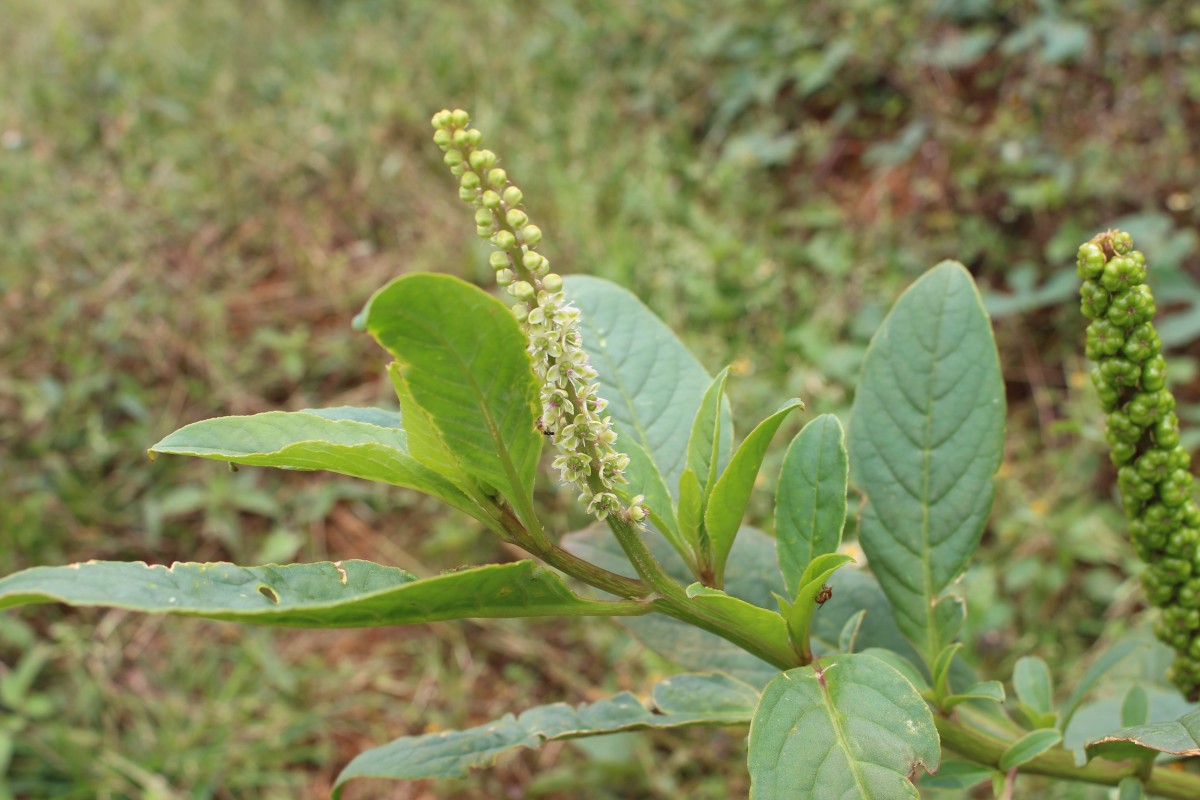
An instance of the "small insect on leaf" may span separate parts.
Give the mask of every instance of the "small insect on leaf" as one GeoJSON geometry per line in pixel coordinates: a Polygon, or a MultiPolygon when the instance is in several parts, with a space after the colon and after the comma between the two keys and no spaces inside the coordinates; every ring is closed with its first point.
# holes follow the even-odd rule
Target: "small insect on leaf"
{"type": "Polygon", "coordinates": [[[832,586],[826,584],[819,590],[814,599],[816,604],[819,606],[831,599],[833,592],[832,586]]]}

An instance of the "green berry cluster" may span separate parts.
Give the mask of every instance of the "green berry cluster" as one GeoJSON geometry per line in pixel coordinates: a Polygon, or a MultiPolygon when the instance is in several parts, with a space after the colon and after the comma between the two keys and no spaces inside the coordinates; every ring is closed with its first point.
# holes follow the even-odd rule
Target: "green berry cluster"
{"type": "Polygon", "coordinates": [[[1092,361],[1091,378],[1107,416],[1106,435],[1136,553],[1148,565],[1141,578],[1150,602],[1162,611],[1156,630],[1158,637],[1177,651],[1171,678],[1192,702],[1200,698],[1200,509],[1193,500],[1189,453],[1180,446],[1179,421],[1175,413],[1175,398],[1166,387],[1166,370],[1160,341],[1152,323],[1156,304],[1146,283],[1146,256],[1134,249],[1130,234],[1108,230],[1084,244],[1078,249],[1077,270],[1083,281],[1080,293],[1082,314],[1092,320],[1087,329],[1086,355],[1092,361]]]}
{"type": "Polygon", "coordinates": [[[442,110],[433,117],[434,141],[445,152],[444,161],[460,181],[460,198],[475,209],[476,233],[498,248],[489,257],[499,285],[515,298],[512,310],[528,339],[535,370],[541,381],[542,417],[538,426],[553,439],[560,452],[553,463],[565,481],[577,485],[588,511],[603,521],[609,514],[640,526],[649,514],[641,495],[634,495],[624,506],[617,494],[628,481],[623,475],[630,458],[614,449],[617,437],[609,416],[601,416],[608,402],[599,396],[596,372],[583,349],[578,310],[565,300],[562,277],[550,271],[550,261],[536,250],[543,237],[522,206],[523,193],[497,164],[497,154],[482,147],[483,133],[470,125],[468,112],[461,110],[442,110]]]}

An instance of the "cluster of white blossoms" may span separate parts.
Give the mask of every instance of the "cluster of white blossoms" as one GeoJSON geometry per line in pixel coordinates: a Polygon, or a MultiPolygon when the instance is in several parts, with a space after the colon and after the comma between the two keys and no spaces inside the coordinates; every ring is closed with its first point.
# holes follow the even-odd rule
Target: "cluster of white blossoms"
{"type": "Polygon", "coordinates": [[[552,462],[564,481],[577,485],[589,513],[602,520],[611,515],[641,525],[648,514],[641,495],[634,496],[627,507],[621,503],[615,488],[628,482],[623,474],[630,458],[614,449],[617,438],[609,417],[601,415],[608,403],[598,395],[597,375],[582,348],[578,309],[568,303],[562,289],[562,277],[550,271],[549,259],[535,251],[543,236],[521,207],[523,193],[496,164],[495,153],[481,148],[483,134],[477,129],[469,129],[469,115],[463,110],[444,110],[433,116],[434,140],[445,152],[445,162],[460,180],[460,198],[475,208],[476,233],[498,247],[489,258],[498,282],[516,300],[511,310],[526,332],[535,371],[541,382],[542,415],[538,427],[553,439],[560,452],[552,462]]]}

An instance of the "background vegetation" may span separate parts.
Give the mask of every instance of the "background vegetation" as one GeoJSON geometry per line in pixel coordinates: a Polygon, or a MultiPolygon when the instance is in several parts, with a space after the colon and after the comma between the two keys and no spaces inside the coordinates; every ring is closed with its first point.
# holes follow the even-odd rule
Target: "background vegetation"
{"type": "MultiPolygon", "coordinates": [[[[902,286],[940,258],[960,258],[988,289],[1010,392],[1010,446],[982,559],[963,582],[973,610],[968,633],[983,672],[1005,678],[1016,656],[1038,652],[1066,675],[1078,674],[1092,645],[1137,624],[1142,602],[1112,492],[1097,408],[1084,377],[1071,257],[1078,242],[1119,219],[1150,257],[1154,291],[1172,315],[1159,328],[1173,350],[1172,375],[1196,421],[1200,248],[1200,6],[1188,0],[746,2],[715,7],[687,2],[378,2],[6,0],[0,14],[0,572],[88,558],[272,561],[365,557],[422,572],[507,556],[493,540],[421,497],[326,477],[144,458],[145,447],[180,425],[207,416],[340,404],[390,404],[380,353],[348,323],[374,288],[401,271],[437,270],[484,282],[491,272],[430,138],[429,115],[444,106],[469,108],[523,189],[558,269],[594,273],[628,285],[687,339],[711,370],[735,363],[734,404],[755,420],[795,393],[815,412],[847,410],[867,339],[902,286]]],[[[402,734],[475,723],[540,701],[581,701],[644,685],[669,668],[608,623],[494,622],[360,632],[272,632],[197,622],[48,608],[0,617],[0,797],[319,797],[353,752],[402,734]]],[[[699,731],[635,739],[625,735],[518,756],[463,783],[388,787],[392,797],[728,797],[745,795],[740,736],[699,731]]],[[[573,512],[548,481],[543,498],[564,532],[573,512]]]]}

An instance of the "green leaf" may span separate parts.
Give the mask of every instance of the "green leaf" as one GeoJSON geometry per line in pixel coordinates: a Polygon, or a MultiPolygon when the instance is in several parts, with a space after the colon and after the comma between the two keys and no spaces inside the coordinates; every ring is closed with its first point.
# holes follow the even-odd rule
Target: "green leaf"
{"type": "Polygon", "coordinates": [[[275,626],[317,628],[383,626],[468,618],[641,614],[640,604],[586,600],[574,594],[557,574],[527,561],[466,568],[422,579],[400,569],[358,560],[246,568],[228,563],[176,563],[170,567],[124,562],[90,562],[60,567],[34,567],[0,579],[0,608],[39,603],[62,603],[72,606],[100,606],[275,626]]]}
{"type": "Polygon", "coordinates": [[[634,439],[627,439],[620,442],[620,449],[631,459],[624,473],[629,484],[618,485],[617,490],[626,502],[636,495],[641,494],[649,510],[650,520],[654,527],[689,564],[693,563],[694,557],[692,548],[680,532],[680,526],[677,520],[673,498],[656,467],[652,457],[634,439]]]}
{"type": "Polygon", "coordinates": [[[235,464],[305,470],[326,470],[359,478],[415,489],[430,494],[492,526],[492,521],[472,499],[447,478],[434,471],[409,454],[408,438],[399,413],[343,407],[292,412],[273,411],[254,415],[217,418],[193,423],[174,432],[149,449],[151,454],[178,454],[213,459],[235,464]]]}
{"type": "Polygon", "coordinates": [[[1098,658],[1091,664],[1063,706],[1061,729],[1066,731],[1071,721],[1087,694],[1095,687],[1099,680],[1117,665],[1131,655],[1149,647],[1150,643],[1144,640],[1124,639],[1110,646],[1105,648],[1098,658]]]}
{"type": "Polygon", "coordinates": [[[1019,659],[1014,666],[1013,677],[1014,690],[1019,701],[1036,715],[1048,715],[1053,713],[1053,697],[1052,679],[1049,669],[1043,660],[1035,656],[1027,656],[1019,659]]]}
{"type": "Polygon", "coordinates": [[[909,778],[919,764],[934,773],[940,761],[940,742],[929,707],[908,680],[885,662],[865,654],[833,656],[779,675],[766,686],[750,726],[748,757],[752,800],[797,800],[825,798],[896,800],[920,797],[909,778]]]}
{"type": "Polygon", "coordinates": [[[866,496],[859,536],[872,568],[888,596],[900,628],[929,662],[955,637],[963,615],[960,602],[940,595],[965,568],[979,541],[993,498],[992,476],[1001,462],[1005,411],[1004,387],[990,325],[971,277],[960,263],[943,262],[914,283],[900,298],[870,343],[854,404],[848,440],[853,479],[866,496]]]}
{"type": "Polygon", "coordinates": [[[1116,800],[1142,800],[1145,796],[1145,791],[1141,780],[1133,776],[1129,776],[1121,780],[1118,786],[1118,794],[1116,800]]]}
{"type": "MultiPolygon", "coordinates": [[[[564,279],[564,292],[580,310],[583,347],[599,375],[600,395],[610,402],[606,410],[611,416],[619,436],[633,439],[652,456],[666,486],[674,493],[686,464],[689,434],[688,422],[694,418],[711,379],[703,367],[662,321],[632,294],[610,282],[588,276],[569,276],[564,279]]],[[[720,445],[722,454],[731,448],[731,426],[725,422],[720,445]]],[[[721,413],[727,418],[727,406],[721,413]]]]}
{"type": "Polygon", "coordinates": [[[1000,758],[998,765],[1001,770],[1005,771],[1023,765],[1056,746],[1062,740],[1062,734],[1059,730],[1051,728],[1043,728],[1027,733],[1007,748],[1000,758]]]}
{"type": "MultiPolygon", "coordinates": [[[[639,641],[668,660],[689,670],[723,672],[757,687],[765,685],[779,670],[720,637],[677,620],[656,613],[639,617],[623,617],[622,622],[639,641]]],[[[727,594],[765,610],[772,603],[772,594],[784,590],[775,559],[773,538],[755,529],[745,528],[736,540],[725,587],[727,594]]],[[[595,525],[564,537],[563,546],[575,555],[617,573],[634,577],[633,570],[608,528],[603,525],[595,525]]],[[[654,537],[646,537],[647,545],[672,578],[685,584],[694,580],[687,568],[665,541],[654,537]]]]}
{"type": "Polygon", "coordinates": [[[697,675],[687,674],[671,677],[655,685],[649,706],[629,692],[578,707],[562,703],[536,707],[471,729],[404,737],[357,755],[339,776],[335,788],[335,796],[351,779],[368,777],[406,780],[430,778],[465,777],[469,770],[492,764],[500,754],[520,748],[536,748],[548,741],[643,729],[706,725],[738,725],[750,721],[759,695],[752,687],[721,674],[697,675]]]}
{"type": "MultiPolygon", "coordinates": [[[[464,281],[446,275],[412,274],[397,279],[374,294],[364,310],[367,330],[401,364],[396,373],[409,399],[426,412],[441,441],[463,471],[509,498],[527,526],[536,526],[531,503],[532,489],[543,437],[535,427],[540,411],[539,389],[523,334],[505,304],[464,281]]],[[[406,416],[412,417],[409,408],[402,403],[406,416]]]]}
{"type": "Polygon", "coordinates": [[[1006,696],[1003,685],[1000,681],[991,680],[978,682],[969,686],[960,693],[947,695],[940,705],[944,710],[949,710],[964,702],[972,700],[983,700],[998,703],[1004,703],[1006,696]]]}
{"type": "Polygon", "coordinates": [[[827,597],[818,602],[818,597],[833,574],[840,568],[854,560],[848,555],[837,553],[831,553],[818,556],[810,563],[801,576],[801,587],[797,592],[795,601],[791,602],[780,596],[776,598],[786,621],[791,642],[804,661],[811,659],[810,629],[813,616],[832,596],[827,597]]]}
{"type": "Polygon", "coordinates": [[[725,438],[731,440],[732,430],[728,419],[722,420],[721,411],[726,402],[724,392],[730,368],[726,366],[714,379],[706,391],[693,421],[687,449],[687,468],[693,472],[707,497],[711,492],[713,484],[724,467],[720,462],[720,447],[723,433],[725,438]]]}
{"type": "Polygon", "coordinates": [[[1136,684],[1129,688],[1122,704],[1121,711],[1121,726],[1126,728],[1144,725],[1149,721],[1149,700],[1147,692],[1143,686],[1136,684]]]}
{"type": "Polygon", "coordinates": [[[951,668],[958,653],[964,645],[960,641],[945,646],[936,658],[931,666],[931,681],[934,695],[939,705],[952,694],[950,682],[951,668]]]}
{"type": "Polygon", "coordinates": [[[1085,748],[1088,760],[1098,757],[1113,760],[1138,759],[1152,753],[1165,753],[1187,757],[1200,756],[1200,710],[1195,710],[1175,720],[1128,727],[1088,743],[1085,748]]]}
{"type": "Polygon", "coordinates": [[[854,652],[858,635],[867,612],[863,609],[858,611],[846,620],[838,637],[838,652],[850,653],[854,652]]]}
{"type": "Polygon", "coordinates": [[[734,622],[738,629],[752,632],[765,641],[770,642],[775,650],[785,652],[789,650],[788,627],[783,617],[779,614],[730,595],[721,590],[711,588],[699,583],[693,583],[686,588],[686,594],[695,603],[702,606],[706,605],[718,609],[725,619],[734,622]]]}
{"type": "Polygon", "coordinates": [[[700,532],[703,516],[703,490],[695,474],[689,469],[685,469],[680,478],[680,491],[678,509],[678,521],[682,540],[690,547],[693,557],[685,559],[689,563],[696,560],[701,552],[700,532]]]}
{"type": "Polygon", "coordinates": [[[841,424],[835,416],[824,414],[809,422],[790,444],[782,465],[776,495],[775,519],[778,557],[789,595],[794,598],[801,585],[800,576],[815,556],[836,552],[840,544],[846,517],[847,500],[848,461],[841,424]]]}
{"type": "Polygon", "coordinates": [[[961,761],[944,761],[936,774],[921,778],[921,787],[926,788],[946,790],[968,789],[990,778],[995,773],[994,769],[971,762],[961,761]]]}
{"type": "Polygon", "coordinates": [[[747,436],[713,486],[705,507],[704,522],[712,549],[714,577],[718,586],[722,585],[727,559],[740,526],[761,465],[772,438],[788,414],[805,406],[799,399],[791,399],[761,423],[747,436]]]}

